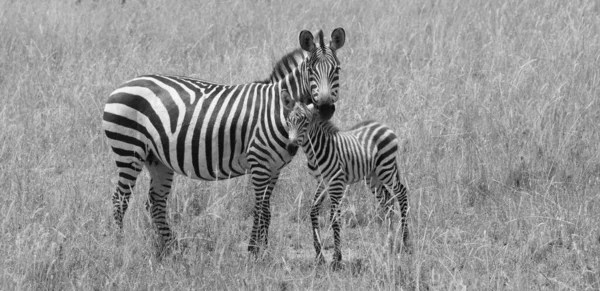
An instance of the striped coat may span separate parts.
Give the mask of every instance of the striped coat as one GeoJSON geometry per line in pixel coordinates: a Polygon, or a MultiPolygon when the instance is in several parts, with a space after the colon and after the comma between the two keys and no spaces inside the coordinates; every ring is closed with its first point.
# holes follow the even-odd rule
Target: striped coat
{"type": "MultiPolygon", "coordinates": [[[[328,193],[331,203],[331,212],[330,217],[334,234],[334,262],[338,264],[342,260],[339,218],[340,211],[339,206],[347,185],[364,181],[380,201],[381,205],[386,211],[386,216],[391,216],[395,201],[399,201],[403,240],[406,245],[408,238],[408,232],[406,216],[408,211],[407,190],[401,182],[397,162],[398,138],[390,128],[380,123],[373,121],[366,121],[358,124],[346,131],[342,131],[329,121],[322,119],[312,105],[307,105],[294,101],[285,90],[282,94],[282,104],[291,110],[287,118],[289,138],[290,142],[287,147],[289,152],[294,153],[300,145],[306,155],[310,174],[319,181],[318,187],[312,206],[310,215],[313,231],[314,245],[319,263],[323,259],[318,219],[319,209],[324,198],[328,193]]],[[[388,231],[393,230],[392,219],[388,217],[388,231]]],[[[390,240],[393,232],[388,232],[390,240]]]]}
{"type": "Polygon", "coordinates": [[[324,46],[322,31],[318,35],[318,44],[314,43],[312,34],[306,30],[300,33],[300,41],[303,51],[295,51],[287,55],[276,65],[270,78],[265,81],[233,86],[217,84],[187,77],[159,75],[147,75],[134,78],[112,92],[105,107],[102,126],[110,146],[115,154],[119,178],[113,195],[114,217],[118,226],[122,228],[124,215],[136,180],[143,167],[147,168],[151,177],[151,183],[147,206],[163,240],[163,248],[173,242],[173,235],[166,219],[166,205],[175,173],[195,179],[211,181],[233,178],[250,173],[255,199],[254,223],[248,249],[255,254],[261,244],[266,244],[270,219],[270,195],[277,181],[281,169],[291,161],[292,157],[285,149],[288,142],[285,120],[286,111],[280,102],[280,91],[292,92],[297,101],[317,105],[325,118],[332,116],[337,95],[339,64],[334,52],[343,46],[345,38],[343,29],[337,29],[332,34],[332,43],[328,46],[324,46]]]}

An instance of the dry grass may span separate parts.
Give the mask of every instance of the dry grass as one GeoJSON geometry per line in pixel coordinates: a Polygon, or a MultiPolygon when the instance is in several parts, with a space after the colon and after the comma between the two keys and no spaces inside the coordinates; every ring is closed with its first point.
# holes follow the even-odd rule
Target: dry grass
{"type": "Polygon", "coordinates": [[[235,289],[325,289],[364,290],[369,289],[580,290],[600,288],[600,237],[599,228],[600,158],[598,125],[600,121],[600,5],[595,1],[403,1],[402,6],[393,1],[340,1],[324,4],[319,1],[199,1],[130,0],[123,7],[116,1],[9,1],[0,1],[0,155],[0,289],[235,289]],[[112,225],[110,198],[116,169],[100,129],[103,105],[110,91],[129,78],[142,73],[170,73],[195,76],[223,83],[242,83],[266,77],[274,60],[297,46],[297,35],[301,29],[324,29],[327,35],[338,25],[347,29],[347,43],[339,53],[343,65],[341,99],[334,120],[343,127],[370,117],[386,122],[404,138],[401,166],[410,194],[413,253],[388,256],[383,247],[383,228],[377,223],[375,199],[361,186],[351,187],[344,203],[343,243],[346,268],[338,272],[315,266],[306,208],[316,185],[306,173],[301,155],[284,172],[274,194],[270,246],[261,260],[250,260],[245,250],[251,225],[252,198],[246,177],[217,183],[198,182],[179,177],[169,206],[173,224],[185,248],[162,262],[156,261],[153,235],[142,203],[148,188],[148,178],[142,175],[125,222],[125,236],[118,242],[112,225]]]}

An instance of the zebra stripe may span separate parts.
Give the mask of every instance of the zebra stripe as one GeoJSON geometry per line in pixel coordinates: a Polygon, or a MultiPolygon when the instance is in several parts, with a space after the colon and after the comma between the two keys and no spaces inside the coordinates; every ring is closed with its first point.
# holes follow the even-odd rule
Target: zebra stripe
{"type": "Polygon", "coordinates": [[[408,239],[408,232],[406,216],[408,208],[407,191],[400,180],[397,162],[398,138],[390,128],[380,123],[373,121],[366,121],[358,124],[347,131],[341,131],[329,121],[319,117],[313,106],[294,101],[287,92],[283,91],[281,95],[284,106],[291,110],[287,118],[289,139],[288,152],[295,153],[299,144],[307,156],[309,172],[319,183],[310,212],[313,233],[314,245],[318,262],[324,262],[321,243],[318,216],[320,206],[326,193],[330,195],[331,207],[330,217],[334,234],[334,263],[339,263],[342,259],[340,246],[339,205],[347,185],[365,180],[372,192],[376,195],[385,211],[388,224],[388,239],[392,238],[393,229],[391,216],[395,201],[399,201],[403,241],[406,246],[408,239]]]}
{"type": "MultiPolygon", "coordinates": [[[[288,136],[285,123],[287,112],[280,102],[280,91],[294,92],[294,98],[300,102],[318,104],[325,109],[324,117],[333,113],[327,110],[337,98],[328,95],[337,94],[337,89],[327,88],[320,92],[311,88],[311,82],[328,82],[332,88],[334,82],[330,81],[332,74],[337,79],[337,69],[339,65],[334,50],[342,47],[345,38],[339,39],[341,29],[337,29],[332,39],[339,38],[328,46],[318,47],[312,43],[312,34],[304,31],[300,35],[307,52],[295,51],[285,56],[275,67],[268,81],[231,86],[218,84],[182,76],[148,75],[137,77],[127,82],[112,92],[105,106],[102,126],[115,157],[118,173],[118,180],[113,197],[114,217],[117,225],[122,228],[123,220],[136,179],[144,166],[148,169],[151,179],[151,184],[147,206],[162,238],[163,248],[174,241],[172,232],[166,220],[166,205],[175,173],[195,179],[211,181],[227,179],[241,176],[249,172],[256,200],[253,227],[248,250],[256,254],[261,244],[266,244],[270,217],[270,196],[282,168],[290,162],[293,156],[286,151],[288,136]],[[329,64],[313,69],[308,63],[329,64]],[[303,40],[309,39],[307,46],[303,40]]],[[[323,43],[322,32],[317,35],[323,43]]]]}

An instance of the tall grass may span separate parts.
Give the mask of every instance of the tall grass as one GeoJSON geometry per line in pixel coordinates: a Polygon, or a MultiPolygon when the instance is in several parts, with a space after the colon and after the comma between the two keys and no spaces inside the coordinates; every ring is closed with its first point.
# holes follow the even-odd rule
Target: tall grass
{"type": "MultiPolygon", "coordinates": [[[[314,1],[154,1],[132,0],[121,6],[117,1],[0,1],[0,186],[0,289],[354,289],[467,289],[471,290],[600,289],[600,161],[598,125],[600,121],[600,5],[595,1],[435,1],[314,1]],[[410,226],[413,252],[390,255],[384,250],[384,228],[378,223],[376,201],[363,185],[351,187],[343,204],[345,225],[343,232],[345,268],[337,273],[313,264],[314,254],[307,216],[316,182],[307,175],[302,154],[285,169],[272,198],[273,217],[268,248],[263,257],[253,261],[245,251],[251,224],[253,198],[246,177],[213,183],[178,178],[169,206],[171,222],[185,248],[161,262],[155,259],[154,235],[142,203],[148,190],[148,177],[141,175],[125,220],[124,237],[118,241],[113,225],[110,201],[116,169],[100,128],[103,105],[109,93],[122,82],[141,73],[168,73],[193,76],[222,83],[243,83],[265,78],[276,59],[298,46],[298,33],[303,29],[324,29],[327,36],[339,25],[347,30],[347,43],[338,53],[343,65],[341,97],[334,119],[342,128],[365,119],[378,119],[392,126],[402,138],[401,165],[404,180],[410,190],[410,226]]],[[[331,245],[331,231],[324,231],[326,244],[331,245]]]]}

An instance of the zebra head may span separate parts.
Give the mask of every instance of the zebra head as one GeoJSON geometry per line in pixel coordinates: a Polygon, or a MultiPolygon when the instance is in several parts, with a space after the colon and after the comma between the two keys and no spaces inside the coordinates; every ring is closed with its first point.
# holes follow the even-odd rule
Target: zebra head
{"type": "Polygon", "coordinates": [[[336,28],[332,33],[329,45],[325,45],[323,33],[321,30],[317,33],[317,42],[315,43],[314,38],[311,32],[305,30],[301,32],[299,37],[301,48],[309,53],[306,60],[303,64],[306,70],[310,92],[310,103],[314,104],[320,113],[322,118],[327,120],[330,119],[335,111],[335,107],[334,103],[338,100],[339,74],[340,68],[340,63],[335,52],[345,44],[345,32],[343,28],[336,28]]]}
{"type": "Polygon", "coordinates": [[[315,110],[314,104],[309,104],[307,105],[301,102],[296,102],[289,94],[286,90],[281,90],[281,99],[284,107],[287,112],[286,121],[289,141],[286,147],[286,149],[290,155],[294,156],[297,152],[299,145],[303,144],[303,139],[306,135],[305,134],[309,124],[311,123],[315,115],[321,114],[315,110]]]}

